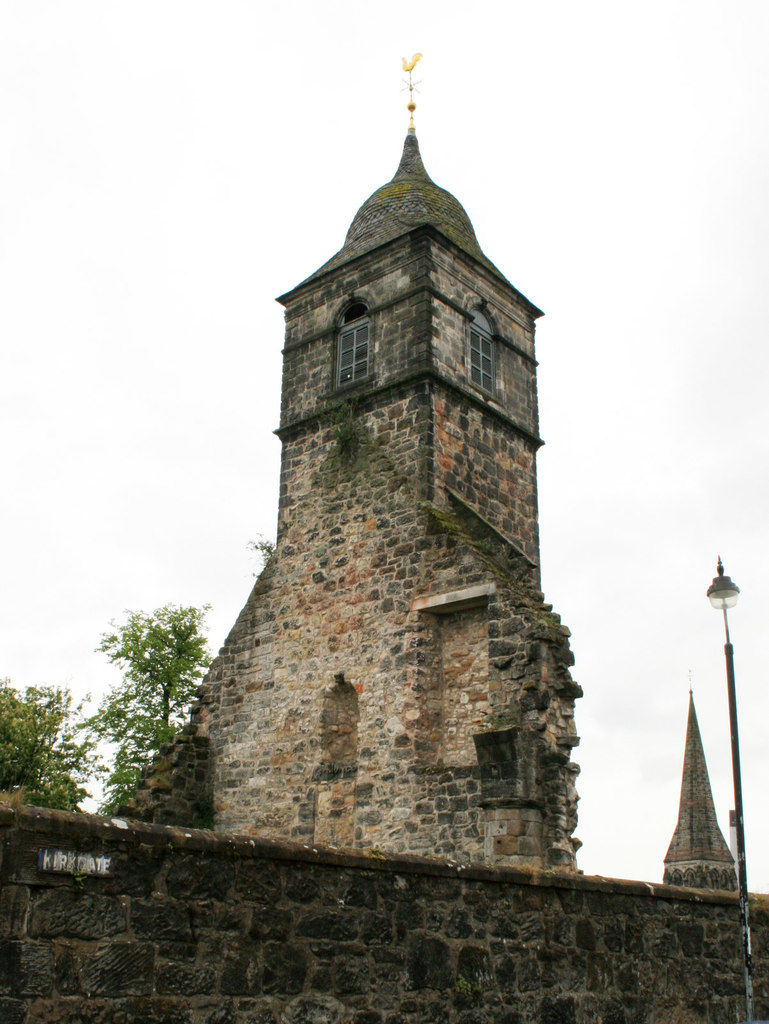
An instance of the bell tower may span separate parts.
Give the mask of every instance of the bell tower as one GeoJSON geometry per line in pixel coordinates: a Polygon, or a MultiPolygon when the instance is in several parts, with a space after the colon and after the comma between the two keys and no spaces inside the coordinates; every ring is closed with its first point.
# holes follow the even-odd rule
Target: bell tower
{"type": "MultiPolygon", "coordinates": [[[[202,753],[196,788],[213,799],[216,828],[340,846],[546,867],[575,868],[576,808],[573,707],[581,689],[571,680],[568,632],[540,593],[536,460],[539,439],[534,338],[539,309],[514,288],[482,251],[463,206],[428,177],[413,128],[409,128],[396,174],[358,209],[341,250],[307,279],[281,297],[286,320],[280,428],[282,457],[277,546],[201,689],[187,732],[202,753]]],[[[192,798],[190,764],[180,762],[165,796],[144,797],[158,820],[172,820],[192,798]]]]}
{"type": "Polygon", "coordinates": [[[423,165],[415,132],[409,130],[395,178],[372,195],[355,215],[342,250],[302,284],[279,299],[287,307],[280,436],[285,445],[279,528],[284,530],[289,509],[300,499],[293,472],[300,465],[288,455],[294,438],[307,432],[307,423],[330,405],[357,408],[378,396],[405,394],[425,402],[427,430],[413,435],[411,449],[402,465],[423,500],[437,499],[442,506],[451,498],[476,514],[513,545],[536,572],[539,559],[535,457],[539,445],[533,325],[542,312],[520,294],[482,253],[467,214],[456,199],[431,181],[423,165]]]}

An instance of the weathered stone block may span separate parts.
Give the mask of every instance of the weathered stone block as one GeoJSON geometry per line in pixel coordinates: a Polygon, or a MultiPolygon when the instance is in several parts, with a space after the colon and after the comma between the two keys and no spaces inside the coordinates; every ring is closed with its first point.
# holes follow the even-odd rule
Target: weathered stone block
{"type": "Polygon", "coordinates": [[[14,996],[37,995],[49,995],[53,985],[53,951],[50,943],[12,940],[0,941],[0,994],[14,996]]]}
{"type": "Polygon", "coordinates": [[[340,1024],[344,1010],[344,1005],[332,997],[326,996],[303,996],[288,1004],[282,1015],[282,1021],[286,1024],[340,1024]]]}
{"type": "Polygon", "coordinates": [[[429,988],[443,991],[452,987],[454,980],[449,947],[439,939],[428,936],[413,936],[409,944],[406,966],[406,988],[412,990],[429,988]]]}
{"type": "Polygon", "coordinates": [[[217,971],[214,965],[209,965],[194,963],[175,963],[159,962],[157,973],[157,991],[161,994],[189,996],[190,993],[205,995],[213,993],[216,989],[217,971]]]}
{"type": "Polygon", "coordinates": [[[506,835],[504,833],[493,838],[492,852],[495,857],[500,858],[512,858],[519,854],[519,837],[515,835],[506,835]]]}
{"type": "Polygon", "coordinates": [[[222,965],[219,991],[224,994],[233,996],[258,994],[261,990],[261,979],[255,943],[245,947],[228,952],[222,965]]]}
{"type": "Polygon", "coordinates": [[[120,934],[126,930],[127,922],[126,901],[114,896],[99,896],[57,888],[36,896],[30,904],[27,929],[30,937],[53,937],[60,936],[85,939],[94,939],[120,934]]]}
{"type": "Polygon", "coordinates": [[[25,1001],[4,997],[0,997],[0,1019],[6,1024],[23,1024],[27,1015],[27,1004],[25,1001]]]}
{"type": "Polygon", "coordinates": [[[543,1024],[576,1024],[576,1007],[575,1000],[571,997],[552,998],[547,997],[542,1000],[539,1009],[538,1020],[543,1024]]]}
{"type": "Polygon", "coordinates": [[[150,896],[156,887],[156,877],[160,869],[161,863],[154,850],[143,848],[130,852],[117,848],[110,848],[109,852],[112,857],[112,876],[99,880],[99,891],[104,894],[144,895],[150,896]]]}
{"type": "Polygon", "coordinates": [[[126,1020],[132,1024],[193,1024],[195,1017],[194,1010],[186,1001],[172,998],[156,997],[139,1000],[126,1000],[126,1020]]]}
{"type": "Polygon", "coordinates": [[[494,974],[488,950],[482,947],[472,946],[464,946],[460,949],[457,964],[457,976],[462,978],[473,990],[475,995],[479,995],[483,992],[491,989],[494,983],[494,974]]]}
{"type": "Polygon", "coordinates": [[[300,870],[289,868],[284,877],[285,893],[287,898],[293,902],[306,904],[314,902],[319,898],[321,890],[317,879],[300,870]]]}
{"type": "Polygon", "coordinates": [[[29,899],[28,890],[24,886],[9,885],[0,892],[0,938],[15,938],[23,934],[29,899]]]}
{"type": "Polygon", "coordinates": [[[253,912],[249,933],[252,937],[263,941],[270,940],[276,941],[288,939],[293,925],[293,918],[290,912],[270,906],[256,907],[253,912]]]}
{"type": "Polygon", "coordinates": [[[696,956],[700,954],[702,950],[704,932],[701,925],[694,925],[680,923],[676,925],[676,931],[682,950],[686,956],[696,956]]]}
{"type": "Polygon", "coordinates": [[[263,990],[265,994],[278,992],[288,994],[295,994],[302,991],[308,974],[308,956],[304,946],[290,943],[268,943],[262,949],[262,976],[263,990]]]}
{"type": "Polygon", "coordinates": [[[180,856],[173,863],[167,877],[167,889],[170,896],[188,899],[223,899],[234,884],[235,874],[234,865],[219,860],[202,863],[195,858],[180,856]]]}
{"type": "Polygon", "coordinates": [[[106,944],[101,944],[91,956],[84,962],[81,972],[81,985],[87,993],[114,998],[129,995],[149,995],[153,990],[155,954],[151,946],[134,942],[117,942],[106,944]]]}
{"type": "Polygon", "coordinates": [[[578,947],[586,950],[593,951],[597,948],[597,940],[594,926],[592,921],[588,919],[581,919],[576,922],[575,935],[575,940],[578,947]]]}
{"type": "Polygon", "coordinates": [[[295,932],[297,936],[335,941],[353,941],[358,937],[360,926],[360,917],[352,910],[346,911],[337,909],[335,910],[324,910],[307,913],[299,918],[295,926],[295,932]]]}
{"type": "Polygon", "coordinates": [[[136,939],[150,939],[154,941],[171,940],[177,942],[187,942],[192,940],[190,907],[185,902],[155,899],[132,899],[130,913],[131,929],[136,939]]]}
{"type": "Polygon", "coordinates": [[[334,994],[339,995],[364,994],[370,991],[370,980],[368,962],[367,958],[361,955],[357,956],[343,954],[335,957],[334,970],[334,994]]]}
{"type": "Polygon", "coordinates": [[[25,1019],[25,1024],[115,1024],[122,1019],[128,1021],[127,1013],[124,1007],[118,1007],[104,1000],[87,998],[75,998],[73,999],[40,999],[33,1002],[25,1019]]]}
{"type": "Polygon", "coordinates": [[[366,907],[372,909],[377,909],[377,886],[373,879],[358,875],[349,877],[338,891],[338,899],[341,905],[349,907],[366,907]]]}
{"type": "Polygon", "coordinates": [[[79,976],[79,966],[78,947],[73,944],[58,942],[54,944],[54,982],[57,993],[64,996],[82,994],[79,976]]]}

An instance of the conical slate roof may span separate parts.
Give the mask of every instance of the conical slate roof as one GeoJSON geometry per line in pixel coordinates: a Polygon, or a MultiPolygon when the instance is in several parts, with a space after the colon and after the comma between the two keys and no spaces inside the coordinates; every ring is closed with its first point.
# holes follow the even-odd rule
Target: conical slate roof
{"type": "Polygon", "coordinates": [[[400,163],[392,180],[375,191],[361,206],[350,225],[343,248],[307,280],[317,277],[422,225],[432,225],[459,247],[483,263],[499,277],[506,280],[499,270],[483,254],[466,211],[452,194],[436,185],[425,171],[416,135],[411,128],[406,137],[400,163]]]}
{"type": "Polygon", "coordinates": [[[687,883],[700,886],[709,884],[709,877],[715,869],[720,873],[727,868],[731,882],[734,878],[734,860],[718,825],[701,737],[692,694],[690,695],[685,752],[680,799],[678,822],[665,858],[665,880],[669,882],[676,867],[692,870],[699,880],[687,883]]]}

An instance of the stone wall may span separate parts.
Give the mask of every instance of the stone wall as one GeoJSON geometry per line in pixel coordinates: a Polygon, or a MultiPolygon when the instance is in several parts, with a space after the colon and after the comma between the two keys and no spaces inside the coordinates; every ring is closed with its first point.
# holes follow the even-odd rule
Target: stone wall
{"type": "Polygon", "coordinates": [[[193,824],[195,807],[211,807],[217,830],[349,847],[379,847],[389,853],[448,856],[538,867],[577,867],[574,702],[582,690],[571,680],[568,632],[540,593],[535,456],[539,448],[533,327],[539,311],[486,265],[465,255],[433,228],[423,226],[305,283],[283,297],[286,319],[280,435],[283,446],[277,546],[200,690],[181,750],[164,751],[137,799],[137,808],[157,822],[193,824]],[[339,387],[336,373],[340,318],[351,303],[367,306],[370,374],[363,380],[339,387]],[[483,392],[471,383],[468,324],[479,307],[494,329],[497,374],[494,390],[483,392]],[[482,738],[500,732],[499,743],[482,738]]]}
{"type": "Polygon", "coordinates": [[[577,768],[569,758],[578,740],[573,719],[574,699],[582,693],[571,677],[568,632],[527,581],[526,566],[504,565],[506,546],[476,523],[475,541],[463,524],[461,504],[453,514],[405,502],[401,515],[379,509],[375,489],[388,487],[375,452],[355,483],[358,492],[372,486],[368,515],[344,507],[344,480],[328,492],[319,486],[312,540],[300,546],[298,535],[310,526],[299,517],[256,588],[201,691],[190,728],[198,731],[161,757],[139,801],[156,821],[196,824],[194,786],[199,784],[198,805],[212,798],[217,829],[337,845],[380,847],[386,851],[530,863],[536,866],[574,866],[577,768]],[[474,737],[512,729],[520,733],[513,756],[479,765],[474,737]],[[462,608],[420,596],[475,593],[481,605],[462,608]],[[346,695],[348,721],[336,721],[331,705],[335,692],[346,695]],[[419,555],[420,590],[402,551],[406,546],[419,555]],[[187,758],[200,754],[206,761],[192,766],[187,758]],[[413,531],[405,533],[406,518],[413,518],[413,531]],[[338,591],[348,595],[340,608],[338,591]]]}
{"type": "Polygon", "coordinates": [[[307,457],[307,443],[312,444],[317,424],[314,418],[330,404],[396,387],[426,374],[441,385],[434,407],[435,433],[428,433],[424,414],[419,430],[404,436],[401,411],[394,405],[391,416],[407,443],[393,462],[429,495],[451,486],[538,567],[539,555],[534,454],[539,447],[534,324],[541,312],[509,285],[442,239],[432,228],[423,227],[309,285],[301,285],[282,299],[286,305],[286,336],[284,352],[280,434],[284,445],[278,534],[305,498],[312,459],[307,457]],[[365,382],[349,388],[336,388],[335,374],[338,325],[343,309],[355,300],[368,306],[371,373],[365,382]],[[472,310],[480,307],[494,328],[496,384],[492,395],[477,388],[469,378],[469,326],[472,310]]]}
{"type": "MultiPolygon", "coordinates": [[[[6,1024],[420,1024],[721,1024],[742,1020],[742,977],[736,896],[631,882],[475,866],[366,852],[353,856],[315,848],[42,810],[0,808],[0,1018],[6,1024]],[[89,854],[67,865],[66,854],[89,854]]],[[[752,909],[757,1015],[769,1017],[769,920],[765,903],[754,899],[752,909]]]]}
{"type": "Polygon", "coordinates": [[[379,847],[387,853],[434,854],[520,866],[577,869],[574,701],[582,692],[570,675],[569,634],[541,593],[536,468],[539,434],[535,342],[538,309],[484,256],[462,204],[428,177],[410,128],[396,176],[359,208],[341,251],[277,300],[286,308],[280,422],[282,452],[276,548],[203,684],[179,744],[163,751],[136,796],[134,811],[155,822],[182,823],[211,818],[216,830],[344,847],[379,847]],[[470,326],[480,318],[485,325],[481,351],[470,326]]]}

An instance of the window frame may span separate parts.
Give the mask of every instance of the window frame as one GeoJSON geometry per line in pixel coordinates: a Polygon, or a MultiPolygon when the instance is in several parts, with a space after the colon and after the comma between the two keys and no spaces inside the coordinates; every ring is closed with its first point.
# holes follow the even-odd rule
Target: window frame
{"type": "Polygon", "coordinates": [[[468,327],[469,370],[468,375],[471,383],[480,390],[489,395],[494,395],[496,390],[496,375],[497,369],[496,348],[491,326],[488,320],[481,311],[476,309],[471,312],[471,321],[468,327]],[[474,338],[478,339],[476,344],[474,338]]]}
{"type": "Polygon", "coordinates": [[[346,388],[359,383],[370,376],[371,368],[371,335],[368,308],[364,303],[355,302],[348,305],[340,320],[337,332],[335,381],[337,388],[346,388]],[[351,313],[356,313],[359,308],[363,311],[349,319],[351,313]]]}

